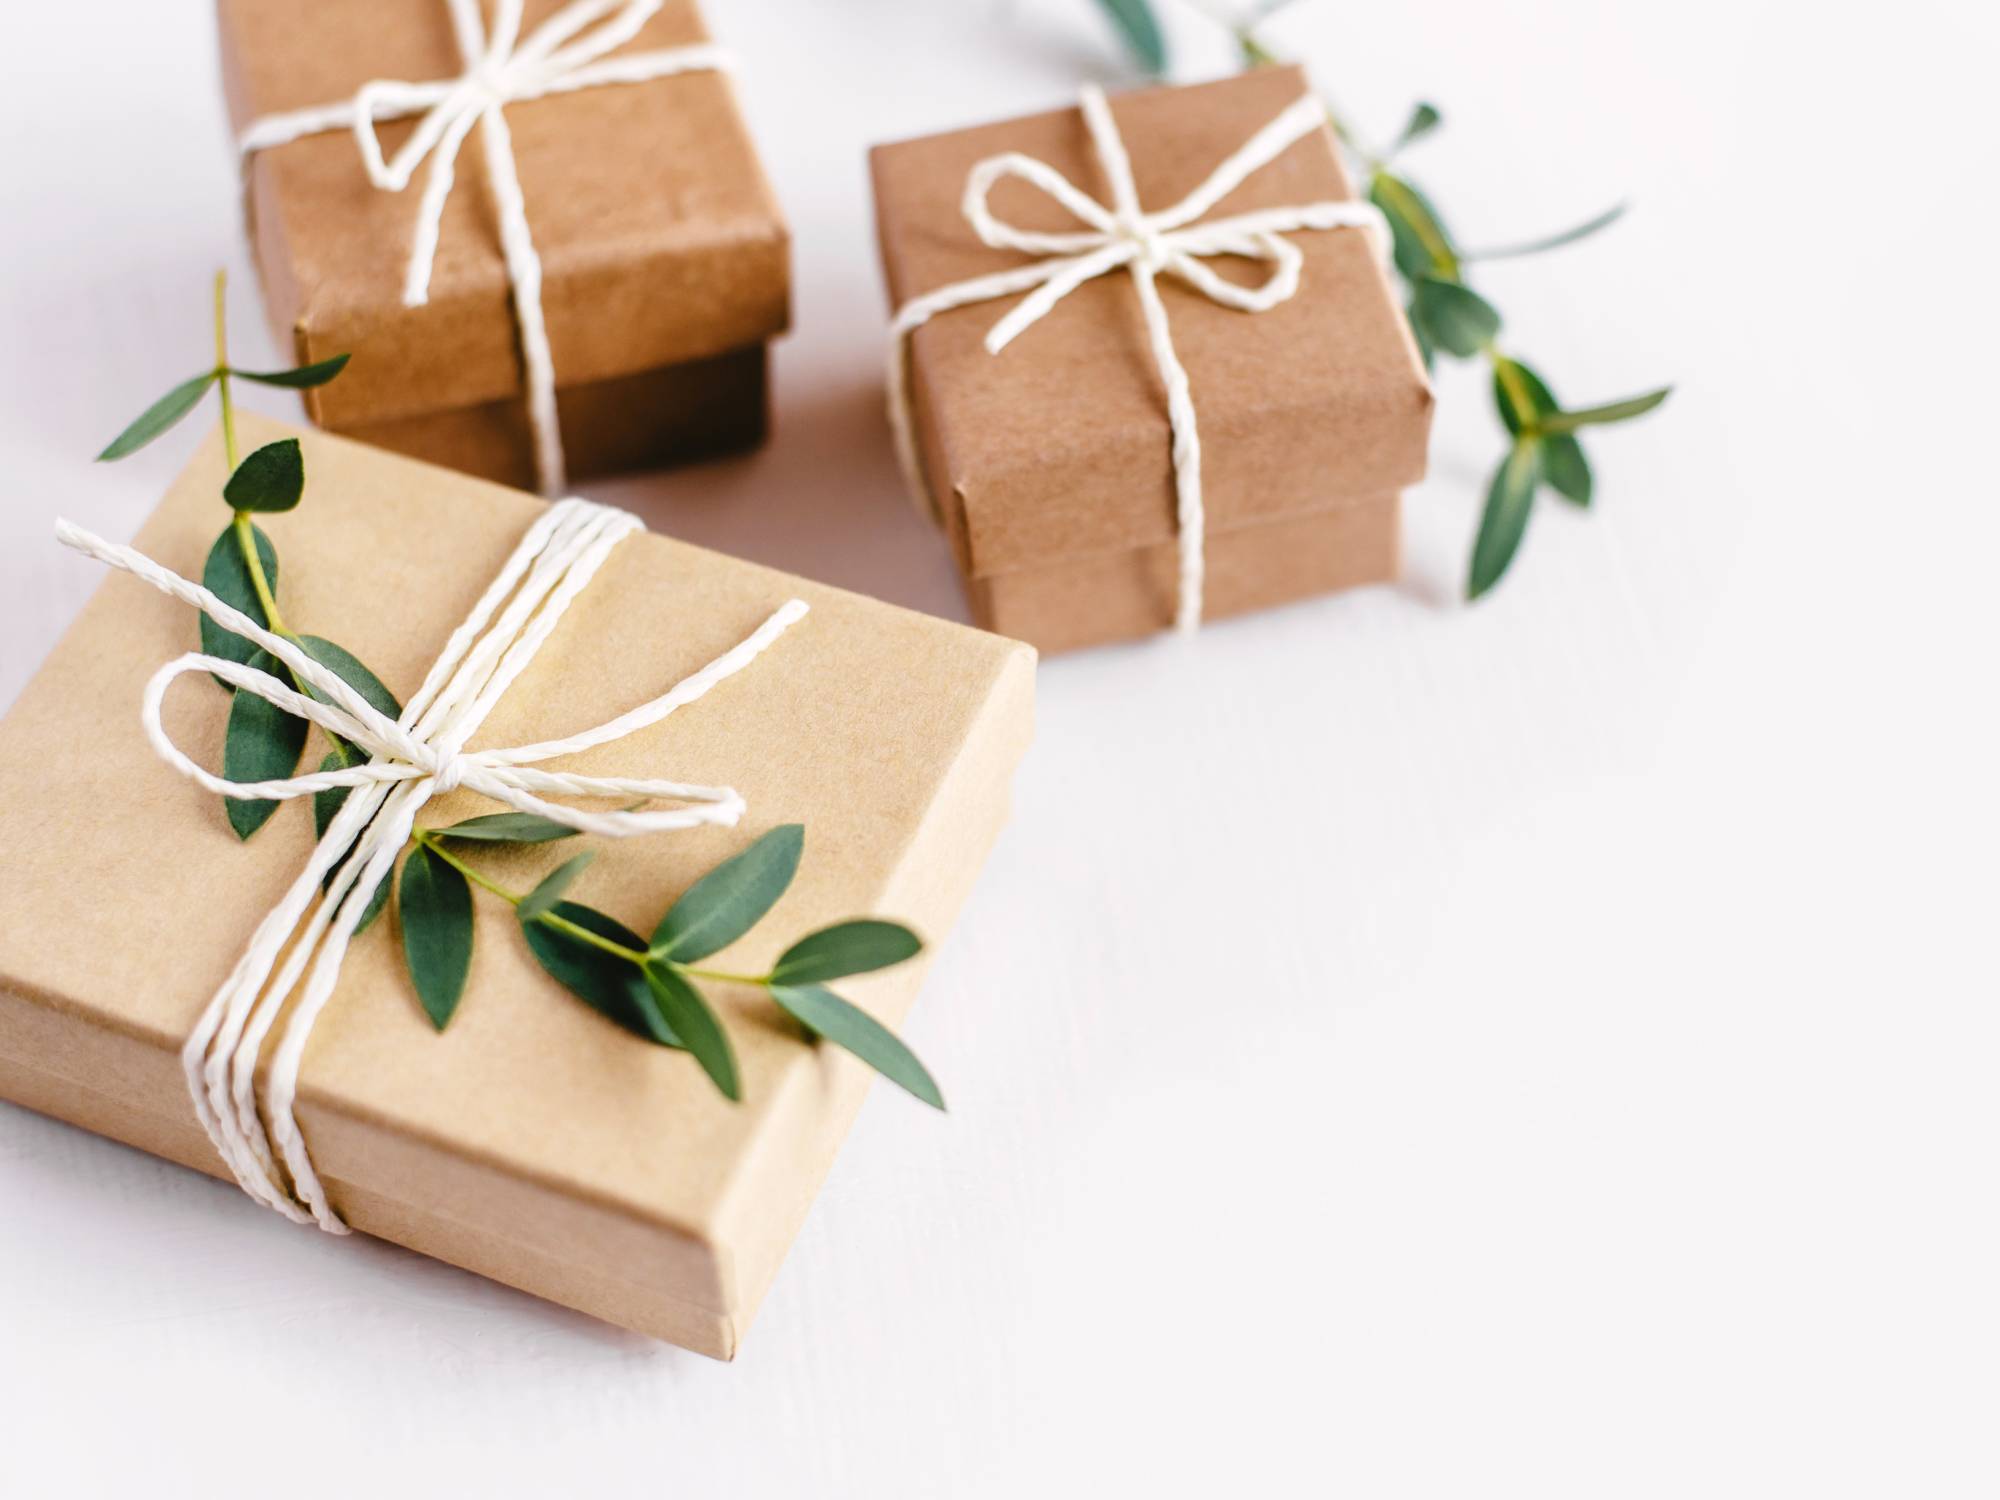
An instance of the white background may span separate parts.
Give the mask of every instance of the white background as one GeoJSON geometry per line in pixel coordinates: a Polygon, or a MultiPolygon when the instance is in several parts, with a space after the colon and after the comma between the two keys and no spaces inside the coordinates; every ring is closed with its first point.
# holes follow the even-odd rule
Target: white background
{"type": "MultiPolygon", "coordinates": [[[[390,1247],[301,1233],[223,1185],[0,1105],[0,1489],[12,1494],[563,1494],[900,1496],[1165,1493],[1379,1496],[1992,1495],[2000,1486],[2000,1262],[1992,585],[2000,549],[1991,456],[1995,23],[1974,5],[1822,6],[1307,3],[1271,30],[1377,139],[1428,96],[1448,123],[1410,162],[1470,242],[1523,238],[1631,195],[1637,210],[1603,239],[1484,275],[1518,345],[1573,402],[1678,382],[1662,414],[1594,441],[1602,499],[1591,517],[1543,502],[1513,576],[1485,604],[1455,602],[1495,435],[1480,377],[1446,373],[1430,481],[1411,497],[1407,582],[1151,644],[1050,661],[1015,816],[909,1029],[954,1100],[944,1119],[878,1088],[735,1366],[649,1343],[390,1247]]],[[[16,9],[0,70],[0,702],[11,702],[99,577],[49,539],[58,512],[120,537],[136,527],[192,439],[109,469],[87,459],[133,411],[206,356],[208,272],[232,267],[243,358],[272,355],[255,314],[203,5],[111,0],[16,9]]],[[[898,495],[878,406],[881,307],[862,157],[867,143],[1055,105],[1123,63],[1086,0],[724,0],[713,5],[797,240],[797,331],[780,350],[775,443],[755,459],[595,490],[681,535],[930,609],[959,610],[943,551],[898,495]]],[[[1197,12],[1174,10],[1184,78],[1229,64],[1197,12]]]]}

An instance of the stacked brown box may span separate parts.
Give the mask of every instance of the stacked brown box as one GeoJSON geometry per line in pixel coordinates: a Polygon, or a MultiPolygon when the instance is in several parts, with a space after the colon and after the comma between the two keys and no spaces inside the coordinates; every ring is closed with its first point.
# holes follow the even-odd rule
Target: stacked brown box
{"type": "MultiPolygon", "coordinates": [[[[706,456],[759,443],[766,427],[766,344],[788,324],[789,236],[724,72],[696,71],[650,81],[592,88],[509,104],[506,114],[532,235],[546,275],[542,293],[571,477],[706,456]]],[[[428,304],[405,308],[401,292],[423,180],[395,193],[371,184],[351,132],[342,128],[254,152],[246,167],[246,211],[271,323],[301,364],[348,352],[354,359],[339,380],[307,393],[308,413],[325,428],[509,484],[531,485],[534,473],[516,325],[482,153],[473,142],[457,158],[458,185],[446,203],[428,304]]],[[[223,67],[232,122],[238,131],[263,116],[346,100],[371,79],[436,80],[464,72],[443,0],[354,0],[308,5],[292,0],[218,0],[223,67]]],[[[621,52],[683,47],[709,40],[694,0],[670,0],[621,52]]],[[[378,125],[386,157],[416,128],[402,119],[378,125]]],[[[526,30],[546,19],[562,0],[528,0],[526,30]]]]}

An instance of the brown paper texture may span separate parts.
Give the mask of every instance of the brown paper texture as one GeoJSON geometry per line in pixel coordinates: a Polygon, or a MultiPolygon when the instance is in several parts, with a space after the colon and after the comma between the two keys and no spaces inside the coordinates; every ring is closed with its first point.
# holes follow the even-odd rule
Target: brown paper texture
{"type": "MultiPolygon", "coordinates": [[[[1203,619],[1211,622],[1397,576],[1400,562],[1400,496],[1393,492],[1335,508],[1208,535],[1203,619]]],[[[1149,635],[1174,618],[1180,557],[1177,543],[1167,542],[1127,552],[1092,555],[1047,567],[965,580],[974,620],[983,628],[1024,641],[1046,654],[1149,635]]]]}
{"type": "MultiPolygon", "coordinates": [[[[789,318],[788,235],[725,73],[698,72],[636,84],[611,85],[511,104],[506,113],[534,240],[545,271],[543,301],[558,384],[566,389],[751,348],[782,332],[789,318]]],[[[351,132],[340,129],[255,153],[246,170],[246,205],[269,314],[280,339],[304,363],[347,352],[354,360],[339,380],[305,394],[312,418],[343,431],[520,398],[522,388],[516,329],[482,152],[471,138],[456,160],[457,184],[445,208],[429,303],[406,309],[400,295],[426,164],[408,189],[392,194],[369,183],[351,132]]],[[[230,118],[238,131],[263,114],[346,100],[369,79],[434,80],[464,71],[442,0],[353,0],[303,6],[294,0],[219,0],[219,33],[230,118]]],[[[710,40],[694,0],[670,0],[625,50],[677,47],[710,40]]],[[[416,125],[411,119],[379,124],[385,155],[392,155],[416,125]]],[[[557,9],[562,0],[528,0],[525,33],[557,9]]]]}
{"type": "MultiPolygon", "coordinates": [[[[1037,610],[1059,609],[1057,578],[1093,576],[1075,565],[1173,542],[1175,509],[1166,402],[1129,275],[1120,272],[1082,284],[998,356],[980,342],[1012,302],[1008,298],[937,316],[913,335],[909,357],[921,455],[963,573],[992,586],[971,589],[976,610],[1008,574],[1046,573],[1037,610]]],[[[1305,255],[1300,291],[1289,301],[1256,315],[1221,307],[1169,277],[1159,279],[1175,346],[1191,380],[1203,444],[1203,477],[1211,557],[1241,555],[1223,542],[1230,532],[1347,508],[1375,510],[1359,542],[1370,565],[1328,564],[1321,588],[1392,577],[1394,513],[1385,500],[1423,474],[1432,395],[1385,272],[1362,232],[1343,230],[1288,235],[1305,255]]],[[[968,171],[982,158],[1014,150],[1046,162],[1102,202],[1109,193],[1076,108],[876,148],[871,155],[881,250],[891,302],[1024,263],[1021,253],[982,246],[960,211],[968,171]]],[[[1310,87],[1300,68],[1265,68],[1203,86],[1142,90],[1111,101],[1145,208],[1167,207],[1198,185],[1229,154],[1310,87]]],[[[1354,195],[1326,131],[1304,138],[1220,202],[1211,217],[1354,195]]],[[[1144,610],[1107,618],[1099,600],[1078,599],[1076,616],[981,615],[1050,648],[1160,628],[1172,619],[1171,594],[1144,610]]],[[[1030,186],[1009,180],[993,192],[994,212],[1022,228],[1075,230],[1064,209],[1030,186]]],[[[1259,607],[1295,595],[1298,577],[1273,575],[1266,594],[1245,577],[1218,612],[1259,607]]],[[[1255,280],[1267,271],[1218,263],[1223,272],[1255,280]]]]}
{"type": "MultiPolygon", "coordinates": [[[[650,1046],[605,1021],[538,970],[504,904],[481,897],[473,975],[451,1028],[435,1034],[409,990],[391,913],[356,941],[305,1055],[298,1118],[335,1205],[353,1226],[607,1319],[723,1358],[732,1355],[844,1135],[872,1075],[836,1049],[814,1049],[757,990],[714,988],[745,1079],[742,1104],[723,1101],[686,1054],[650,1046]]],[[[799,879],[764,924],[715,961],[757,970],[812,927],[867,912],[907,919],[935,946],[945,935],[1006,812],[1008,781],[1029,734],[1033,654],[1018,644],[646,534],[623,541],[485,726],[476,744],[522,743],[593,724],[656,694],[739,639],[794,593],[813,609],[748,669],[656,727],[564,762],[578,771],[670,776],[737,787],[751,808],[742,827],[605,842],[574,894],[644,931],[697,876],[781,821],[807,825],[799,879]]],[[[196,646],[195,614],[127,576],[109,576],[0,727],[0,836],[12,873],[0,887],[0,1095],[208,1172],[224,1174],[188,1103],[177,1050],[256,925],[307,856],[312,822],[305,804],[283,807],[250,843],[237,842],[216,799],[157,760],[139,728],[140,690],[161,663],[196,646]]],[[[321,434],[306,433],[307,502],[261,523],[278,547],[287,617],[341,642],[406,695],[537,512],[535,499],[321,434]]],[[[220,445],[213,437],[135,540],[141,550],[190,575],[225,522],[220,445]]],[[[219,766],[227,695],[191,676],[169,695],[167,726],[190,755],[219,766]]],[[[840,987],[891,1025],[903,1019],[921,977],[922,962],[840,987]]],[[[500,855],[482,866],[520,886],[550,864],[546,850],[500,855]]],[[[461,792],[425,810],[439,825],[495,806],[461,792]]],[[[288,430],[245,417],[249,444],[288,430]]],[[[910,1129],[935,1124],[913,1104],[910,1129]]]]}

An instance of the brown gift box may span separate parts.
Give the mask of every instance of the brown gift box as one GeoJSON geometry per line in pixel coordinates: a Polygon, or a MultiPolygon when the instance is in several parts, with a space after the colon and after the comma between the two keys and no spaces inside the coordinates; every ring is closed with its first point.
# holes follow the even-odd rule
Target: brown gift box
{"type": "MultiPolygon", "coordinates": [[[[571,478],[739,450],[761,441],[766,425],[766,342],[788,326],[788,234],[724,73],[698,71],[645,82],[594,87],[506,106],[528,221],[544,270],[544,306],[571,478]]],[[[405,191],[382,191],[368,180],[352,131],[338,129],[255,152],[246,163],[246,212],[269,315],[279,339],[303,364],[350,352],[342,379],[305,393],[309,416],[328,429],[505,482],[532,486],[534,470],[513,307],[480,142],[468,137],[444,213],[428,304],[403,307],[402,286],[428,159],[405,191]]],[[[348,100],[369,79],[436,80],[464,72],[444,0],[219,0],[220,44],[231,122],[238,132],[265,115],[348,100]]],[[[710,38],[693,0],[670,0],[617,55],[704,43],[710,38]]],[[[416,125],[411,118],[378,124],[385,157],[392,156],[416,125]]],[[[528,0],[524,36],[563,2],[528,0]]]]}
{"type": "MultiPolygon", "coordinates": [[[[724,1101],[688,1054],[640,1042],[561,989],[536,966],[506,906],[479,896],[474,971],[450,1029],[434,1033],[409,987],[391,913],[356,940],[305,1054],[297,1116],[335,1207],[352,1226],[614,1322],[723,1358],[733,1355],[873,1076],[845,1052],[811,1047],[758,990],[711,986],[742,1070],[744,1102],[724,1101]]],[[[1007,811],[1009,779],[1030,735],[1033,652],[1016,643],[643,533],[622,541],[488,721],[476,744],[520,744],[590,726],[651,697],[740,639],[794,594],[812,610],[748,668],[657,726],[557,764],[583,773],[658,775],[737,787],[751,809],[741,827],[603,841],[574,895],[646,931],[678,892],[774,824],[803,822],[806,851],[796,882],[766,920],[713,963],[760,973],[790,941],[825,923],[871,912],[908,921],[934,945],[945,936],[1007,811]]],[[[130,577],[109,576],[0,726],[0,837],[10,875],[0,886],[0,1096],[206,1172],[227,1176],[192,1110],[177,1053],[198,1015],[311,847],[305,804],[285,805],[247,845],[232,836],[219,801],[157,759],[139,727],[140,691],[157,666],[195,646],[195,613],[130,577]]],[[[401,694],[411,689],[540,509],[532,497],[324,435],[305,434],[307,501],[262,523],[281,553],[287,617],[340,640],[401,694]]],[[[145,554],[195,576],[227,514],[218,498],[225,465],[213,436],[135,540],[145,554]]],[[[169,733],[202,764],[218,766],[228,695],[190,676],[166,700],[169,733]]],[[[836,988],[893,1026],[909,1009],[923,960],[836,988]]],[[[519,889],[555,863],[543,849],[481,861],[519,889]]],[[[434,827],[496,806],[460,791],[425,810],[434,827]]],[[[939,1128],[937,1117],[911,1102],[908,1128],[939,1128]]],[[[252,445],[288,430],[245,419],[252,445]]]]}
{"type": "MultiPolygon", "coordinates": [[[[921,462],[980,624],[1052,651],[1145,634],[1171,624],[1176,600],[1175,505],[1166,401],[1129,274],[1121,270],[1084,283],[997,356],[980,342],[1015,299],[973,304],[936,316],[909,339],[910,383],[921,462]]],[[[1165,275],[1158,282],[1198,415],[1207,514],[1205,615],[1213,619],[1397,573],[1399,489],[1422,477],[1432,399],[1421,363],[1376,254],[1360,231],[1291,233],[1305,260],[1300,289],[1290,300],[1259,314],[1227,309],[1165,275]]],[[[1079,110],[1070,109],[876,148],[872,160],[880,244],[891,303],[1026,263],[1026,255],[981,244],[960,210],[969,171],[979,160],[1012,150],[1043,161],[1102,203],[1109,195],[1079,110]]],[[[1172,205],[1310,87],[1301,69],[1273,66],[1202,86],[1142,90],[1111,101],[1144,209],[1172,205]]],[[[1206,218],[1354,196],[1327,131],[1303,138],[1225,197],[1206,218]]],[[[1032,186],[1008,180],[993,192],[994,213],[1025,230],[1074,231],[1083,226],[1032,186]]]]}

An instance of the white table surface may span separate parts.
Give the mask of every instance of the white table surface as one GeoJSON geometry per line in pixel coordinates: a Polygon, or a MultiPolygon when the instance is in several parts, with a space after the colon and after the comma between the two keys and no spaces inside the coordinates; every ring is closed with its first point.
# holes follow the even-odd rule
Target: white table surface
{"type": "MultiPolygon", "coordinates": [[[[2000,1320],[1993,650],[2000,519],[1991,460],[1994,20],[1928,0],[1854,17],[1806,4],[1345,6],[1318,0],[1272,28],[1378,136],[1420,95],[1444,105],[1448,128],[1413,161],[1469,241],[1519,238],[1631,195],[1637,211],[1601,240],[1485,275],[1524,352],[1577,401],[1678,381],[1664,413],[1594,442],[1602,501],[1590,518],[1543,502],[1514,575],[1478,608],[1455,602],[1495,434],[1475,372],[1445,373],[1431,479],[1411,497],[1407,582],[1155,643],[1050,661],[1015,815],[909,1028],[954,1099],[944,1119],[878,1087],[735,1365],[656,1345],[391,1247],[301,1232],[219,1183],[0,1105],[0,1490],[10,1494],[589,1494],[816,1496],[1325,1493],[1358,1496],[1976,1495],[1999,1487],[2000,1320]]],[[[87,462],[111,430],[205,353],[208,273],[233,268],[241,354],[269,356],[241,243],[205,6],[110,0],[12,14],[0,86],[0,703],[11,702],[100,576],[49,539],[59,512],[120,537],[139,525],[191,438],[113,468],[87,462]]],[[[928,609],[959,611],[944,552],[898,495],[878,406],[881,303],[862,162],[866,143],[1056,105],[1121,63],[1084,0],[732,0],[714,5],[797,240],[797,329],[779,352],[775,442],[756,458],[592,491],[643,510],[656,528],[928,609]]],[[[1193,12],[1176,12],[1183,77],[1227,65],[1193,12]]]]}

